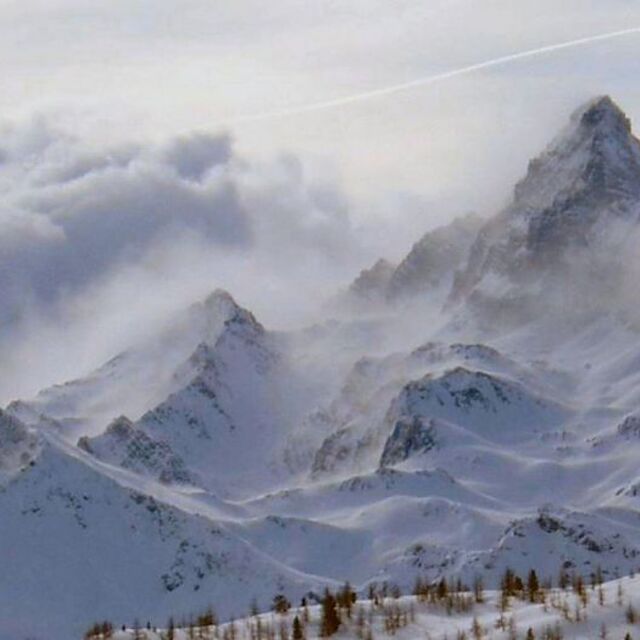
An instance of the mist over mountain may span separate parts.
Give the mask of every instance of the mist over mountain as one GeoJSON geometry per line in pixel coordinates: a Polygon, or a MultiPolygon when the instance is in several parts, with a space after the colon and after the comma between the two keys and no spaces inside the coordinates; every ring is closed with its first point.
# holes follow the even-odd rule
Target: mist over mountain
{"type": "Polygon", "coordinates": [[[624,307],[629,275],[637,268],[635,247],[640,213],[638,202],[640,191],[640,142],[632,133],[629,119],[609,96],[594,99],[574,112],[568,125],[543,154],[530,162],[527,174],[515,187],[512,203],[482,228],[470,251],[467,265],[457,277],[451,296],[452,300],[471,299],[484,311],[491,314],[493,308],[500,317],[518,316],[552,309],[564,314],[608,310],[617,311],[624,307]]]}
{"type": "MultiPolygon", "coordinates": [[[[582,105],[515,186],[510,203],[488,219],[469,214],[419,236],[397,265],[383,256],[342,291],[333,291],[333,303],[303,328],[276,329],[222,288],[191,299],[160,322],[150,322],[90,372],[12,399],[0,413],[0,553],[5,561],[0,587],[0,634],[61,640],[78,636],[98,617],[129,623],[135,618],[164,622],[167,613],[200,610],[212,601],[223,619],[245,615],[254,598],[265,609],[276,591],[296,600],[348,579],[361,593],[373,582],[390,581],[407,590],[417,579],[459,578],[471,584],[477,575],[495,587],[507,567],[554,579],[560,567],[586,576],[598,566],[606,579],[634,571],[640,561],[637,458],[640,453],[640,348],[636,299],[631,294],[640,270],[636,250],[640,220],[640,145],[624,112],[607,96],[582,105]]],[[[31,262],[24,228],[6,259],[25,259],[18,270],[27,281],[33,268],[40,308],[56,309],[110,260],[125,259],[132,246],[156,252],[185,221],[175,213],[185,206],[187,222],[226,246],[255,242],[267,254],[285,246],[259,215],[257,204],[288,221],[287,198],[313,202],[317,215],[288,229],[296,248],[272,259],[296,270],[305,244],[318,237],[322,261],[345,255],[340,271],[353,263],[346,255],[353,229],[342,215],[339,195],[314,188],[288,163],[278,180],[247,177],[227,138],[191,138],[162,148],[125,150],[108,157],[60,159],[48,142],[34,142],[50,160],[47,170],[25,166],[16,178],[30,185],[47,213],[35,215],[29,232],[48,235],[57,290],[46,286],[48,265],[31,262]],[[105,207],[125,207],[129,186],[166,205],[166,216],[139,215],[141,236],[124,236],[104,218],[105,207]],[[109,242],[85,248],[86,221],[77,208],[93,212],[109,242]],[[77,243],[92,260],[84,274],[68,268],[71,257],[58,243],[77,243]],[[150,224],[164,240],[157,246],[143,245],[150,224]],[[243,214],[219,218],[218,198],[243,214]],[[53,169],[69,183],[46,186],[53,169]],[[217,215],[185,205],[194,200],[217,215]]]]}

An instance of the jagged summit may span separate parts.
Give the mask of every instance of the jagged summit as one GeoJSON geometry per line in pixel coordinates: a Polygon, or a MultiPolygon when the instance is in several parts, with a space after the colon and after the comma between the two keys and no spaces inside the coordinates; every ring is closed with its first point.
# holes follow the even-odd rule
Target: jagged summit
{"type": "Polygon", "coordinates": [[[448,224],[437,227],[425,233],[411,248],[397,266],[381,258],[370,268],[362,271],[349,287],[347,298],[349,303],[394,303],[400,300],[414,298],[423,295],[435,295],[439,287],[448,290],[455,272],[463,266],[470,247],[474,240],[483,221],[477,214],[471,213],[454,219],[448,224]]]}
{"type": "Polygon", "coordinates": [[[640,142],[632,135],[630,120],[609,96],[592,99],[574,112],[568,125],[542,154],[530,162],[527,174],[516,186],[511,209],[516,213],[525,213],[532,209],[540,211],[553,206],[575,206],[586,198],[591,202],[612,201],[640,195],[640,142]]]}
{"type": "Polygon", "coordinates": [[[219,339],[222,329],[244,327],[252,333],[257,334],[263,333],[264,329],[251,312],[237,304],[235,300],[230,293],[223,289],[217,288],[202,302],[194,306],[195,315],[200,317],[204,324],[200,334],[202,341],[212,344],[219,339]]]}
{"type": "Polygon", "coordinates": [[[216,321],[221,321],[226,322],[243,319],[255,321],[254,315],[239,305],[228,291],[218,288],[206,297],[201,303],[197,303],[195,307],[216,321]]]}
{"type": "Polygon", "coordinates": [[[238,305],[227,291],[216,289],[208,297],[190,306],[172,318],[168,324],[112,358],[87,376],[42,390],[35,398],[12,404],[12,410],[29,425],[38,424],[42,414],[59,421],[65,432],[75,437],[102,433],[105,424],[110,423],[116,415],[125,414],[135,420],[160,402],[184,380],[182,375],[186,369],[191,379],[192,368],[184,365],[204,345],[211,348],[246,343],[259,343],[266,332],[251,312],[238,305]],[[113,407],[117,407],[117,413],[112,412],[113,407]]]}
{"type": "Polygon", "coordinates": [[[229,313],[233,313],[240,308],[232,296],[227,290],[221,288],[217,288],[207,296],[202,303],[205,308],[229,313]]]}
{"type": "Polygon", "coordinates": [[[572,120],[578,120],[586,126],[605,126],[611,129],[621,127],[624,131],[631,132],[631,124],[630,120],[619,106],[608,95],[604,95],[593,98],[576,110],[572,116],[572,120]]]}
{"type": "Polygon", "coordinates": [[[25,426],[20,420],[0,408],[0,480],[2,472],[14,471],[25,465],[34,458],[39,448],[38,438],[36,434],[25,426]]]}
{"type": "Polygon", "coordinates": [[[425,234],[411,249],[395,270],[389,282],[388,298],[393,299],[422,292],[436,287],[450,278],[463,261],[482,223],[482,219],[473,212],[453,220],[450,224],[435,229],[425,234]]]}
{"type": "Polygon", "coordinates": [[[367,269],[363,269],[355,280],[351,284],[349,288],[351,295],[368,301],[371,300],[376,301],[384,298],[396,266],[384,258],[376,260],[373,266],[367,269]]]}
{"type": "Polygon", "coordinates": [[[525,282],[537,282],[542,274],[565,273],[574,256],[568,250],[587,249],[595,254],[594,246],[603,245],[619,231],[619,224],[636,225],[640,217],[640,141],[632,135],[630,120],[609,96],[594,98],[574,112],[568,124],[543,153],[529,163],[527,174],[515,187],[512,202],[482,228],[471,248],[466,268],[455,280],[452,299],[460,299],[469,296],[483,282],[491,284],[491,290],[482,291],[483,295],[504,297],[510,295],[510,289],[525,282]]]}

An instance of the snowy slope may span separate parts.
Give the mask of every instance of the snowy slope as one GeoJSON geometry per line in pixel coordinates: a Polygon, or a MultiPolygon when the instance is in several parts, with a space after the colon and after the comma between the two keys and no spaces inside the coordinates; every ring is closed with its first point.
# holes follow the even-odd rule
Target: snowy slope
{"type": "Polygon", "coordinates": [[[177,386],[176,371],[189,357],[198,343],[213,344],[224,328],[227,320],[249,313],[239,307],[227,292],[217,289],[205,300],[195,304],[171,320],[166,327],[146,340],[115,356],[95,371],[82,378],[42,390],[34,399],[12,403],[9,410],[27,423],[37,421],[40,414],[44,414],[64,424],[71,436],[96,435],[112,420],[121,415],[135,419],[164,399],[177,386]]]}
{"type": "MultiPolygon", "coordinates": [[[[499,592],[487,591],[482,593],[482,601],[477,603],[471,593],[463,593],[448,600],[434,600],[411,596],[379,598],[375,601],[358,599],[349,616],[345,609],[340,610],[340,625],[337,637],[346,639],[368,637],[396,637],[402,640],[425,638],[440,640],[447,638],[484,638],[488,640],[503,640],[528,637],[541,639],[548,638],[585,639],[638,637],[637,609],[640,603],[640,578],[626,577],[594,587],[587,586],[583,597],[570,588],[547,591],[533,603],[525,596],[509,598],[503,608],[499,592]]],[[[319,606],[311,606],[306,610],[295,607],[286,614],[266,613],[233,622],[233,632],[239,640],[255,637],[259,616],[262,634],[282,634],[282,628],[289,638],[295,615],[303,622],[305,637],[309,640],[320,638],[321,610],[319,606]]],[[[212,627],[194,627],[191,632],[206,640],[232,631],[228,623],[212,627]]],[[[139,632],[144,640],[160,640],[163,630],[144,630],[139,632]]],[[[132,640],[134,633],[131,629],[114,634],[114,640],[132,640]]],[[[175,640],[187,640],[190,629],[178,627],[175,631],[175,640]]]]}
{"type": "Polygon", "coordinates": [[[203,516],[161,501],[148,486],[143,493],[90,465],[81,457],[72,456],[54,443],[48,443],[32,467],[19,474],[0,491],[0,536],[3,552],[3,576],[0,582],[3,594],[0,606],[3,638],[26,637],[61,638],[78,637],[92,615],[130,619],[138,615],[159,619],[167,608],[186,610],[207,604],[214,597],[221,612],[228,616],[245,611],[253,595],[283,589],[299,594],[320,581],[309,575],[303,575],[271,558],[234,533],[223,521],[212,517],[213,508],[203,516]]]}
{"type": "MultiPolygon", "coordinates": [[[[13,402],[0,416],[0,555],[7,570],[0,572],[0,636],[69,640],[99,617],[130,623],[136,617],[161,625],[169,614],[187,615],[213,601],[221,616],[243,615],[254,596],[264,608],[277,590],[296,600],[303,594],[349,578],[363,592],[372,581],[392,580],[407,590],[418,575],[428,580],[481,574],[494,587],[507,565],[525,573],[535,565],[542,578],[555,577],[561,565],[586,575],[599,565],[608,580],[640,566],[640,326],[617,287],[602,296],[603,283],[618,282],[618,270],[600,272],[610,255],[624,259],[618,223],[633,231],[640,194],[639,147],[623,114],[606,98],[584,106],[516,188],[513,203],[479,232],[451,298],[459,303],[446,309],[384,303],[382,311],[353,319],[327,321],[290,333],[272,332],[220,290],[87,376],[43,391],[36,398],[13,402]]],[[[456,267],[450,264],[436,285],[430,278],[432,242],[422,239],[399,272],[382,263],[368,281],[428,288],[439,304],[456,267]]],[[[424,625],[444,630],[447,618],[425,611],[424,625]]],[[[522,605],[522,618],[543,623],[545,612],[522,605]]]]}

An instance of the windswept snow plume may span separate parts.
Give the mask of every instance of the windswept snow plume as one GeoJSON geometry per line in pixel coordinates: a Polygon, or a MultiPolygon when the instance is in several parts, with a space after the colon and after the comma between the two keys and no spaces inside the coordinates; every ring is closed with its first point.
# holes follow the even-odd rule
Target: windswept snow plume
{"type": "Polygon", "coordinates": [[[5,365],[0,380],[0,394],[5,400],[67,375],[79,374],[166,320],[169,315],[218,286],[229,287],[278,324],[318,308],[335,284],[355,270],[365,254],[350,221],[348,200],[337,184],[310,175],[297,158],[287,155],[265,164],[250,163],[235,153],[229,135],[196,133],[171,139],[162,144],[140,144],[92,149],[43,118],[6,128],[0,136],[0,289],[4,295],[0,318],[0,353],[5,365]],[[301,294],[311,285],[316,292],[315,300],[301,294]]]}

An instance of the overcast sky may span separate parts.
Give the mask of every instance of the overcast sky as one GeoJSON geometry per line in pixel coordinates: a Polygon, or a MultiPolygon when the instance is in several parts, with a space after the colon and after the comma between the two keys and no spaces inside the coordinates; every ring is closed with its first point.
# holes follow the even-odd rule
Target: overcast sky
{"type": "MultiPolygon", "coordinates": [[[[98,118],[108,115],[117,134],[126,135],[125,122],[134,133],[161,134],[196,128],[214,130],[230,117],[261,112],[375,88],[536,46],[640,24],[640,4],[633,0],[393,0],[216,0],[112,0],[104,3],[78,0],[0,1],[0,109],[8,115],[51,109],[93,110],[98,118]]],[[[536,136],[567,113],[575,103],[594,93],[612,92],[634,116],[640,104],[635,65],[640,49],[639,35],[570,50],[381,99],[340,109],[233,127],[240,149],[270,154],[281,149],[310,152],[339,165],[349,189],[361,195],[382,189],[409,189],[430,195],[456,189],[461,176],[482,189],[487,177],[484,168],[497,162],[510,167],[543,141],[536,136]],[[519,145],[525,147],[523,155],[512,149],[519,145]]]]}
{"type": "Polygon", "coordinates": [[[487,215],[502,204],[531,156],[543,148],[575,107],[595,94],[611,93],[635,122],[640,121],[640,35],[631,35],[525,60],[403,92],[334,108],[263,120],[236,122],[250,116],[348,96],[540,46],[640,25],[640,3],[635,0],[296,0],[109,0],[0,0],[0,295],[0,354],[8,363],[25,362],[41,375],[4,370],[0,378],[0,398],[35,385],[84,370],[132,339],[132,328],[172,307],[187,302],[215,286],[226,286],[274,323],[312,287],[320,298],[377,255],[398,258],[423,231],[471,208],[487,215]],[[80,350],[73,354],[64,340],[73,330],[80,350]]]}

